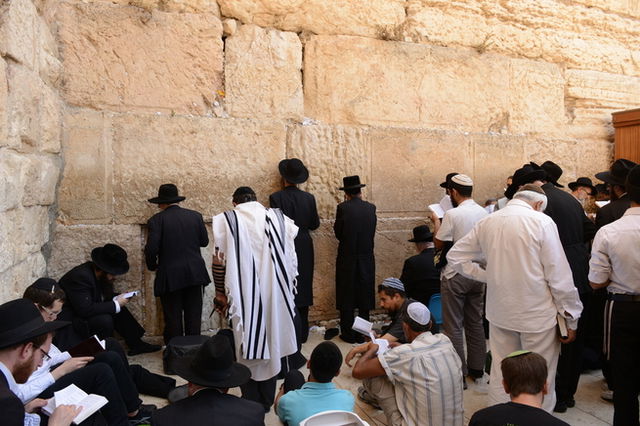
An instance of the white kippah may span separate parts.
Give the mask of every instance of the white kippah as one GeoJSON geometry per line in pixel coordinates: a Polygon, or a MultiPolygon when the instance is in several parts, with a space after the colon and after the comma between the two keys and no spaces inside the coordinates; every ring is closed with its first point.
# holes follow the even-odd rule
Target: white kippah
{"type": "Polygon", "coordinates": [[[405,290],[404,285],[398,278],[390,277],[388,278],[387,278],[383,281],[382,286],[395,289],[404,292],[405,290]]]}
{"type": "Polygon", "coordinates": [[[408,305],[407,309],[407,313],[410,318],[415,321],[420,325],[424,325],[428,324],[431,318],[431,314],[429,310],[425,305],[420,302],[413,302],[408,305]]]}
{"type": "Polygon", "coordinates": [[[473,182],[471,178],[469,176],[462,174],[458,174],[454,176],[451,179],[452,182],[462,186],[473,186],[473,182]]]}

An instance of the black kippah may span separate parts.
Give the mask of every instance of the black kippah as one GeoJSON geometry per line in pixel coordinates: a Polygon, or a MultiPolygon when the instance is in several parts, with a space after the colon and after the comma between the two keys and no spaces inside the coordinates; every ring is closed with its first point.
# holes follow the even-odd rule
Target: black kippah
{"type": "Polygon", "coordinates": [[[35,288],[46,291],[47,292],[53,293],[57,284],[57,283],[54,279],[48,278],[39,278],[31,285],[35,288]]]}
{"type": "Polygon", "coordinates": [[[252,188],[245,186],[243,186],[236,189],[233,194],[233,197],[236,197],[244,195],[255,195],[255,193],[252,189],[252,188]]]}

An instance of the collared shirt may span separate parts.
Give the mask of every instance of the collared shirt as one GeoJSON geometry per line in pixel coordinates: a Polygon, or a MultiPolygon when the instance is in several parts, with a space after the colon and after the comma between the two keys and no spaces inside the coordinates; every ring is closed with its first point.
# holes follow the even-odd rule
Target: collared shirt
{"type": "Polygon", "coordinates": [[[52,343],[48,352],[50,359],[43,361],[42,365],[31,374],[25,383],[21,384],[16,384],[16,389],[14,392],[20,399],[24,403],[26,403],[34,398],[45,390],[50,386],[54,384],[55,380],[50,372],[51,368],[71,358],[70,354],[67,352],[62,352],[52,343]]]}
{"type": "Polygon", "coordinates": [[[355,401],[351,392],[343,389],[337,389],[332,382],[325,383],[311,382],[307,382],[300,389],[287,392],[278,400],[278,415],[280,419],[289,426],[297,426],[303,420],[313,415],[324,411],[333,410],[353,411],[355,401]]]}
{"type": "Polygon", "coordinates": [[[409,426],[433,426],[437,425],[460,426],[464,424],[463,405],[463,381],[460,358],[447,337],[443,334],[435,334],[426,332],[419,335],[410,343],[401,345],[377,356],[394,388],[397,405],[405,424],[409,426]]]}
{"type": "MultiPolygon", "coordinates": [[[[448,241],[455,242],[463,238],[473,227],[479,220],[487,216],[488,212],[484,208],[479,205],[472,199],[467,199],[454,208],[446,212],[443,218],[442,223],[437,233],[436,238],[441,241],[448,241]]],[[[451,266],[446,265],[443,271],[444,278],[449,279],[457,275],[451,266]]]]}
{"type": "Polygon", "coordinates": [[[467,277],[487,283],[486,315],[488,320],[498,327],[519,332],[538,332],[552,328],[557,324],[557,313],[566,317],[569,328],[575,329],[582,310],[582,305],[573,282],[572,274],[559,238],[557,226],[549,216],[535,210],[525,201],[513,198],[506,207],[478,222],[471,232],[455,244],[449,252],[447,258],[453,269],[467,277]],[[478,262],[487,264],[485,270],[478,262]]]}
{"type": "Polygon", "coordinates": [[[594,239],[590,262],[589,281],[596,283],[603,283],[610,279],[611,283],[607,288],[609,293],[616,293],[640,295],[640,207],[634,207],[626,210],[622,218],[602,227],[597,233],[594,239]]]}
{"type": "MultiPolygon", "coordinates": [[[[3,374],[5,377],[10,390],[17,396],[17,384],[11,372],[4,364],[5,363],[0,362],[0,374],[3,374]]],[[[40,426],[40,418],[37,414],[29,413],[25,412],[24,419],[24,426],[40,426]]]]}

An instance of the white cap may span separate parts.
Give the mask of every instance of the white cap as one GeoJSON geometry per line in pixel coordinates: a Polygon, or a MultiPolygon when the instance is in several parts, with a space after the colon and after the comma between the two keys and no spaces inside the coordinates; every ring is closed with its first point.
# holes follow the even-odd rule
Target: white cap
{"type": "Polygon", "coordinates": [[[462,186],[473,186],[473,182],[471,178],[469,176],[462,174],[457,174],[451,178],[451,182],[455,183],[462,186]]]}
{"type": "Polygon", "coordinates": [[[429,310],[425,305],[420,302],[413,302],[408,305],[407,309],[407,313],[410,318],[416,322],[421,325],[427,325],[431,318],[431,314],[429,310]]]}

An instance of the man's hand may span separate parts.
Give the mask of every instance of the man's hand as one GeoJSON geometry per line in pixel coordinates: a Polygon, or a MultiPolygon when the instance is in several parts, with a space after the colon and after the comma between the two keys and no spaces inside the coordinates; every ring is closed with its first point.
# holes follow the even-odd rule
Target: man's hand
{"type": "Polygon", "coordinates": [[[85,366],[90,362],[93,361],[94,357],[75,357],[67,360],[55,369],[51,373],[55,380],[57,380],[61,377],[74,371],[85,366]]]}
{"type": "Polygon", "coordinates": [[[122,307],[124,306],[129,302],[130,298],[125,298],[124,296],[124,292],[123,294],[119,294],[115,299],[121,308],[122,307]]]}
{"type": "Polygon", "coordinates": [[[352,367],[351,363],[350,363],[356,355],[360,355],[364,353],[369,349],[370,343],[371,342],[368,342],[352,348],[349,352],[345,358],[345,364],[350,367],[352,367]]]}
{"type": "Polygon", "coordinates": [[[40,398],[36,398],[24,405],[25,412],[28,413],[34,413],[38,410],[43,407],[47,404],[47,400],[40,398]]]}
{"type": "Polygon", "coordinates": [[[68,405],[60,405],[55,409],[48,422],[48,426],[69,426],[72,422],[75,417],[82,411],[82,406],[68,405]]]}
{"type": "Polygon", "coordinates": [[[567,332],[568,336],[566,338],[560,337],[559,340],[564,344],[570,343],[574,341],[576,339],[577,331],[569,328],[568,327],[567,332]]]}
{"type": "Polygon", "coordinates": [[[432,222],[435,224],[440,222],[440,218],[438,217],[437,213],[432,210],[430,210],[429,216],[432,222]]]}
{"type": "Polygon", "coordinates": [[[228,299],[226,295],[221,293],[217,293],[214,299],[214,304],[215,310],[219,312],[220,314],[225,315],[228,309],[228,299]]]}
{"type": "Polygon", "coordinates": [[[212,258],[212,264],[215,265],[224,266],[226,262],[225,258],[224,253],[220,251],[218,247],[215,247],[215,249],[212,258]]]}

